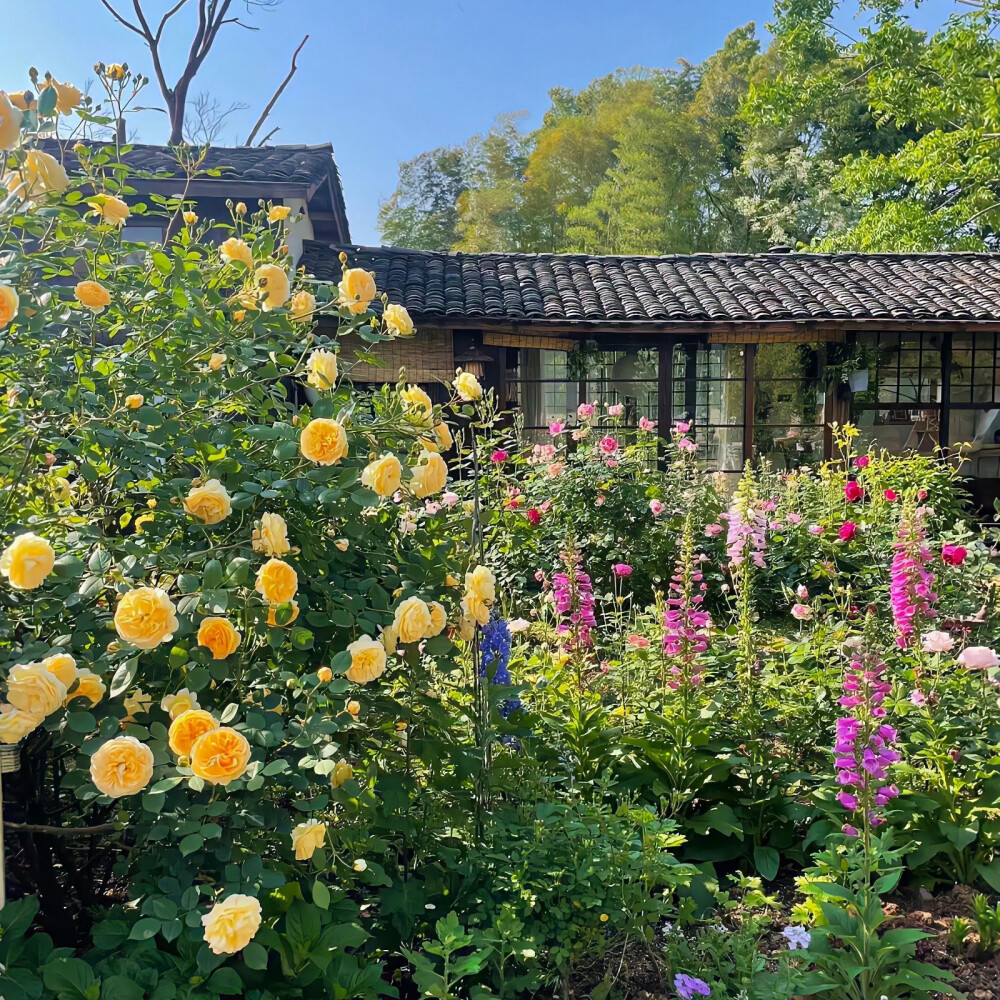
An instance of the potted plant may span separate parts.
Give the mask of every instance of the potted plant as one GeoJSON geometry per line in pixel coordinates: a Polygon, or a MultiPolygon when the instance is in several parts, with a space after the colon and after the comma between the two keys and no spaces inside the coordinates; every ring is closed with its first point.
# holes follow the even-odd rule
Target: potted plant
{"type": "Polygon", "coordinates": [[[839,375],[841,381],[847,384],[852,394],[856,395],[867,391],[870,383],[871,373],[878,361],[878,351],[873,347],[865,345],[857,345],[846,354],[843,360],[832,366],[839,375]]]}

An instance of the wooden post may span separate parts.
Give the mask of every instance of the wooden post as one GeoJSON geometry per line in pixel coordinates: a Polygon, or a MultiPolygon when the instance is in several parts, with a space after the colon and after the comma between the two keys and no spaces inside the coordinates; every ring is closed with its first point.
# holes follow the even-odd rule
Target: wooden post
{"type": "Polygon", "coordinates": [[[950,447],[950,412],[952,369],[952,333],[948,332],[942,336],[941,357],[942,364],[941,383],[941,408],[939,422],[939,444],[942,450],[942,455],[947,454],[950,447]]]}
{"type": "Polygon", "coordinates": [[[674,340],[668,337],[661,342],[658,351],[657,421],[658,427],[658,465],[662,470],[664,466],[665,454],[663,442],[669,435],[673,414],[673,394],[672,363],[674,340]]]}
{"type": "Polygon", "coordinates": [[[743,344],[744,350],[744,413],[743,454],[744,462],[752,461],[754,454],[754,365],[756,353],[756,344],[743,344]]]}

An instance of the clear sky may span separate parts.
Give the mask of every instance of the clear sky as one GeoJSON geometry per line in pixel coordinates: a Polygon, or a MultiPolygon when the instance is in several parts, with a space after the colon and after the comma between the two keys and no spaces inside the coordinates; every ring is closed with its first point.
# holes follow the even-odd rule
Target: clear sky
{"type": "MultiPolygon", "coordinates": [[[[233,5],[258,32],[227,26],[194,83],[193,91],[208,90],[225,104],[241,100],[250,108],[234,116],[222,139],[231,144],[242,142],[287,69],[292,51],[306,32],[311,36],[299,59],[299,71],[280,100],[268,127],[281,126],[272,143],[332,143],[344,184],[353,240],[363,244],[377,243],[376,216],[379,202],[395,189],[396,163],[435,146],[460,143],[487,128],[498,112],[526,110],[528,125],[537,124],[548,104],[547,90],[558,85],[577,89],[618,67],[674,65],[680,57],[698,63],[718,47],[729,30],[753,19],[762,35],[772,8],[769,0],[364,0],[286,0],[276,8],[245,13],[242,0],[233,5]]],[[[97,0],[0,0],[4,29],[0,36],[0,89],[19,90],[29,86],[29,65],[81,86],[92,76],[94,62],[125,62],[152,77],[149,55],[140,39],[115,23],[97,0]]],[[[193,22],[186,10],[172,21],[165,36],[164,57],[171,83],[183,64],[193,22]]],[[[160,142],[166,137],[165,115],[150,110],[131,119],[137,141],[160,142]]],[[[934,28],[958,8],[955,0],[925,0],[913,15],[916,25],[934,28]]],[[[172,0],[142,0],[155,18],[172,5],[172,0]]],[[[143,104],[161,106],[160,94],[152,81],[143,104]]],[[[131,0],[114,0],[123,13],[131,12],[131,0]]],[[[854,35],[849,17],[841,25],[854,35]]]]}

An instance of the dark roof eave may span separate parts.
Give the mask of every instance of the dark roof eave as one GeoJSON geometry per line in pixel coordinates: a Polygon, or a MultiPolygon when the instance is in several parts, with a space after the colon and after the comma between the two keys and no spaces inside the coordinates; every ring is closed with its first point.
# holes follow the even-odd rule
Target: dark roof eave
{"type": "Polygon", "coordinates": [[[276,197],[309,199],[312,189],[308,185],[291,182],[243,181],[221,177],[187,179],[183,177],[164,178],[131,177],[128,182],[139,194],[158,194],[168,197],[184,195],[190,197],[264,198],[268,199],[276,197]]]}

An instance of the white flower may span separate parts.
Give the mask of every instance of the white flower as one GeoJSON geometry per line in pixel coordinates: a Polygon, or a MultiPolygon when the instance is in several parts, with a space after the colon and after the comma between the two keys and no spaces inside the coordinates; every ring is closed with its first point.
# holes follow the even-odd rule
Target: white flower
{"type": "Polygon", "coordinates": [[[922,647],[926,652],[946,653],[950,651],[954,645],[954,641],[948,632],[934,630],[926,633],[921,638],[922,647]]]}

